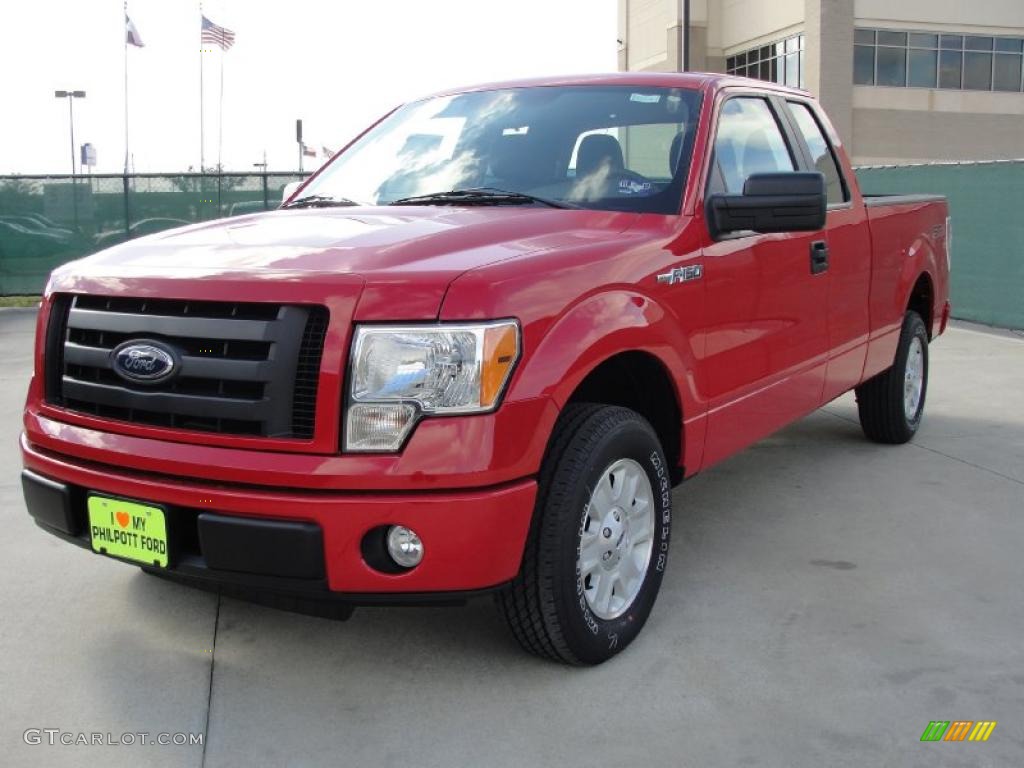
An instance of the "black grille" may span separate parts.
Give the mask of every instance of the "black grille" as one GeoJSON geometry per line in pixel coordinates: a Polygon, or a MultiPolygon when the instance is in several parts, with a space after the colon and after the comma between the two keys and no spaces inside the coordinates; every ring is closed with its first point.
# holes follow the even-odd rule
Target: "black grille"
{"type": "Polygon", "coordinates": [[[292,432],[296,435],[313,436],[315,424],[315,412],[321,360],[327,325],[327,314],[323,310],[311,312],[307,319],[300,346],[297,362],[293,395],[292,432]]]}
{"type": "Polygon", "coordinates": [[[314,434],[316,397],[322,351],[327,324],[325,308],[255,303],[192,301],[89,296],[59,297],[55,301],[47,341],[47,398],[50,402],[90,415],[140,424],[220,433],[309,440],[314,434]],[[112,351],[121,343],[134,340],[155,340],[173,349],[181,366],[180,373],[164,383],[151,385],[126,381],[112,367],[112,351]]]}

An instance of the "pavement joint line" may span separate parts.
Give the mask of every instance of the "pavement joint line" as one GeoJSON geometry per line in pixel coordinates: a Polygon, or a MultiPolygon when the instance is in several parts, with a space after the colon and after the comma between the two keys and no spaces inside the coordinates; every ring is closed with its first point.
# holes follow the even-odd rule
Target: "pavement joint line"
{"type": "Polygon", "coordinates": [[[970,321],[955,321],[950,323],[950,327],[956,330],[984,336],[988,338],[994,338],[1014,342],[1024,342],[1024,329],[1018,329],[996,326],[988,326],[970,321]]]}
{"type": "Polygon", "coordinates": [[[219,625],[219,616],[222,603],[222,597],[218,592],[213,635],[211,646],[211,651],[207,706],[204,729],[204,734],[201,758],[201,768],[205,768],[207,749],[209,738],[210,721],[212,706],[212,699],[214,679],[215,657],[217,636],[219,625]]]}
{"type": "MultiPolygon", "coordinates": [[[[911,442],[907,445],[918,448],[971,467],[991,474],[1020,485],[1024,485],[1024,481],[998,471],[943,452],[919,442],[911,442]]],[[[849,423],[858,424],[858,421],[835,412],[826,407],[821,409],[826,413],[834,417],[845,421],[849,423]]]]}

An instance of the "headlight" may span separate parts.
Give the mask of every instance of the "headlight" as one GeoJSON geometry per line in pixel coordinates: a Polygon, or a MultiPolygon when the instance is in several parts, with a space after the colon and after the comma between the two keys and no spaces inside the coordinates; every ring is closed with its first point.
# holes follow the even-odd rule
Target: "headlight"
{"type": "Polygon", "coordinates": [[[345,449],[349,451],[397,451],[421,416],[478,413],[493,410],[497,405],[520,352],[518,325],[513,320],[475,324],[445,324],[430,326],[360,326],[356,328],[350,367],[349,403],[345,415],[345,449]]]}

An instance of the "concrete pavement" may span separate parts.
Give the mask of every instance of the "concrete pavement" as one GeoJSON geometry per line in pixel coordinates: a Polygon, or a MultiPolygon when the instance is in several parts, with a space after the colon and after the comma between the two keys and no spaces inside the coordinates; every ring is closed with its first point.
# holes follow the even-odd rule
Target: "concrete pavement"
{"type": "Polygon", "coordinates": [[[0,760],[4,765],[211,766],[545,766],[586,765],[943,766],[1024,765],[1024,557],[1024,340],[955,328],[934,345],[925,423],[913,445],[875,446],[862,438],[850,395],[677,489],[673,550],[661,595],[642,637],[620,657],[597,669],[566,669],[521,654],[488,600],[459,608],[359,609],[347,624],[286,614],[166,583],[47,536],[25,514],[18,479],[17,433],[30,364],[32,311],[0,310],[0,682],[0,760]],[[56,746],[24,744],[28,728],[58,728],[66,732],[203,732],[205,746],[56,746]],[[998,720],[988,743],[919,743],[930,720],[998,720]]]}

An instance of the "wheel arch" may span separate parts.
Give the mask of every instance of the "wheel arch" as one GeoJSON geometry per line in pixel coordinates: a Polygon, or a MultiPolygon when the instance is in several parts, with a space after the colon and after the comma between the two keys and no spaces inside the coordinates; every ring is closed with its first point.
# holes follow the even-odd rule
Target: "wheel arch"
{"type": "Polygon", "coordinates": [[[912,286],[905,306],[908,311],[914,311],[918,313],[924,322],[929,340],[933,337],[933,325],[935,317],[935,292],[934,283],[930,274],[925,270],[920,273],[912,286]]]}
{"type": "MultiPolygon", "coordinates": [[[[632,291],[620,290],[595,295],[576,305],[551,326],[525,361],[511,392],[516,397],[549,396],[560,413],[569,403],[591,401],[628,407],[642,414],[654,427],[671,466],[680,468],[674,480],[681,479],[683,466],[699,466],[700,441],[687,443],[683,418],[696,415],[698,409],[692,376],[687,373],[694,370],[690,343],[671,314],[650,298],[632,291]],[[574,354],[566,355],[569,349],[579,350],[574,354]]],[[[554,423],[537,426],[545,430],[545,442],[549,439],[554,423]]]]}
{"type": "Polygon", "coordinates": [[[683,411],[675,385],[665,365],[651,353],[639,350],[631,350],[617,353],[607,358],[592,369],[577,386],[567,403],[587,402],[621,406],[637,412],[649,422],[657,435],[669,465],[673,470],[673,483],[681,481],[684,440],[683,411]]]}

